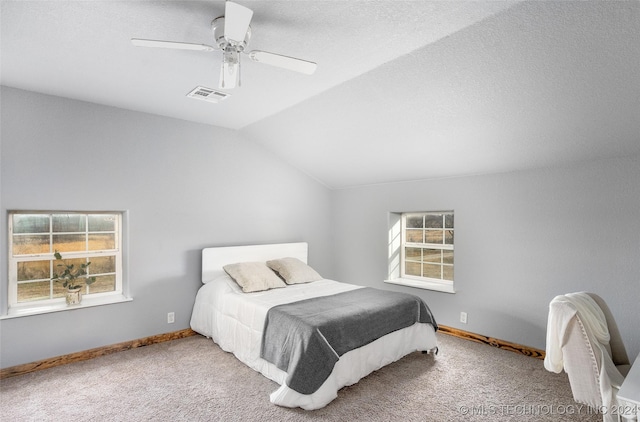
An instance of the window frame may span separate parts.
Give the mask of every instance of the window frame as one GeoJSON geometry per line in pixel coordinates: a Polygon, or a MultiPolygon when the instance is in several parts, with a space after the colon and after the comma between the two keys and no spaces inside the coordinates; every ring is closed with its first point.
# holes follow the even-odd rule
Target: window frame
{"type": "MultiPolygon", "coordinates": [[[[37,211],[9,210],[7,215],[8,253],[7,314],[0,318],[28,315],[114,303],[131,300],[124,295],[124,280],[123,239],[125,231],[126,211],[63,211],[57,210],[37,211]],[[115,271],[106,273],[91,275],[114,275],[114,290],[105,292],[91,293],[91,286],[85,286],[83,292],[83,300],[81,304],[73,307],[67,306],[64,296],[60,297],[53,297],[53,287],[55,282],[50,281],[49,292],[49,298],[29,301],[18,302],[18,263],[36,261],[50,261],[50,275],[55,265],[54,235],[82,234],[87,242],[91,234],[106,234],[114,234],[114,249],[89,250],[81,251],[61,252],[64,259],[75,259],[82,258],[89,260],[101,257],[113,256],[115,260],[115,271]],[[14,255],[14,215],[49,215],[49,225],[48,232],[36,233],[36,235],[49,235],[49,251],[37,253],[18,255],[14,255]],[[54,231],[53,218],[58,215],[77,215],[84,216],[84,231],[54,231]],[[89,230],[89,215],[112,215],[115,219],[114,230],[89,230]]],[[[30,235],[20,233],[19,235],[30,235]]]]}
{"type": "MultiPolygon", "coordinates": [[[[389,278],[384,282],[425,289],[449,293],[455,293],[454,285],[455,275],[451,276],[452,280],[444,279],[442,272],[445,267],[451,267],[452,273],[455,266],[453,259],[451,264],[445,263],[443,251],[450,251],[454,254],[455,246],[455,235],[451,244],[446,243],[444,232],[442,243],[428,243],[424,237],[421,242],[410,241],[406,240],[407,218],[417,216],[436,215],[442,215],[443,221],[442,228],[434,229],[445,232],[451,229],[455,234],[455,218],[451,228],[445,227],[446,215],[455,216],[454,210],[428,211],[391,213],[390,217],[389,234],[389,278]],[[441,251],[439,264],[441,271],[441,278],[428,277],[423,275],[418,276],[406,273],[406,247],[414,247],[424,249],[436,249],[441,251]]],[[[424,261],[422,257],[419,261],[422,274],[424,261]]],[[[422,231],[430,228],[422,227],[422,231]]]]}

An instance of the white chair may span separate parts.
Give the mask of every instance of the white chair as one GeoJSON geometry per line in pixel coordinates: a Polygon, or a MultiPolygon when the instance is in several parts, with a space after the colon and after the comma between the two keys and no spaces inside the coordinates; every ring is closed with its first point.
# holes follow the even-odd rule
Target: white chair
{"type": "MultiPolygon", "coordinates": [[[[556,297],[550,304],[547,338],[547,354],[545,358],[545,368],[554,372],[560,372],[563,366],[568,376],[574,399],[578,403],[586,404],[594,409],[604,409],[603,406],[617,406],[616,395],[621,383],[631,367],[620,333],[610,310],[602,298],[592,293],[580,293],[556,297]],[[603,334],[601,328],[608,331],[609,341],[601,341],[603,334]],[[590,297],[594,302],[587,301],[590,297]],[[597,325],[602,320],[602,326],[597,325]],[[587,302],[587,306],[580,305],[587,302]],[[606,321],[605,326],[602,315],[606,321]],[[598,312],[597,307],[603,312],[598,312]]],[[[605,422],[620,420],[618,411],[610,409],[602,414],[605,422]]],[[[637,420],[629,418],[628,421],[637,420]]]]}

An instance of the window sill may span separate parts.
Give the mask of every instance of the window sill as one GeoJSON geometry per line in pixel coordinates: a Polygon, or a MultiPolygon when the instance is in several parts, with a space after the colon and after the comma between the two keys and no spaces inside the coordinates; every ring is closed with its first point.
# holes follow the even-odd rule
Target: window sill
{"type": "Polygon", "coordinates": [[[83,297],[82,304],[69,306],[64,301],[57,303],[38,306],[37,305],[23,306],[19,306],[10,308],[7,314],[0,316],[0,320],[10,319],[27,316],[79,309],[98,306],[120,303],[132,301],[132,298],[128,298],[120,294],[115,295],[111,295],[94,298],[83,297]]]}
{"type": "Polygon", "coordinates": [[[455,294],[453,284],[449,284],[427,281],[420,281],[411,279],[401,278],[398,278],[390,280],[384,280],[385,283],[400,285],[417,288],[435,291],[448,293],[455,294]]]}

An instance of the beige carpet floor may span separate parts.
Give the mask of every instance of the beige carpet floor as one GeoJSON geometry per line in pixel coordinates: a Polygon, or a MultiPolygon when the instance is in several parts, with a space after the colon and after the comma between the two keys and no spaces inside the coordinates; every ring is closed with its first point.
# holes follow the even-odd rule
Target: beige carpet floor
{"type": "Polygon", "coordinates": [[[208,338],[196,336],[131,350],[7,379],[0,381],[0,420],[6,421],[334,421],[602,421],[602,416],[573,401],[567,375],[548,373],[540,360],[438,333],[440,351],[437,356],[414,353],[368,376],[355,385],[341,389],[336,400],[323,409],[308,411],[278,407],[269,403],[269,394],[277,388],[276,384],[240,363],[233,355],[224,352],[208,338]]]}

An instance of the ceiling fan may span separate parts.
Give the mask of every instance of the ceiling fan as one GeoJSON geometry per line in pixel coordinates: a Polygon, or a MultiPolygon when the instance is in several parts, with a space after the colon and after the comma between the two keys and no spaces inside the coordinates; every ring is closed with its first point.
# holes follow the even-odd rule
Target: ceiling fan
{"type": "Polygon", "coordinates": [[[213,20],[211,26],[216,46],[201,44],[134,38],[130,39],[134,46],[204,51],[210,51],[221,50],[223,54],[222,66],[220,76],[220,88],[229,89],[240,85],[240,54],[245,53],[252,61],[263,63],[306,74],[313,74],[317,66],[314,62],[263,51],[255,50],[246,53],[245,49],[251,37],[251,29],[250,24],[253,14],[252,10],[231,1],[225,1],[225,14],[213,20]]]}

